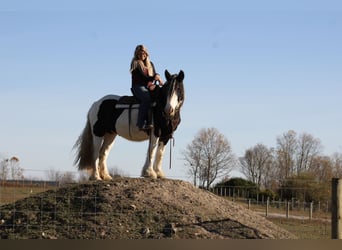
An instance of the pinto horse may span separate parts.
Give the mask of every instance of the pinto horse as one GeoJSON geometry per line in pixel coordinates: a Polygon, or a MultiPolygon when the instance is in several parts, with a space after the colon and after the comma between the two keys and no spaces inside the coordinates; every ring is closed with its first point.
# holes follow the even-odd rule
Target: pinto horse
{"type": "Polygon", "coordinates": [[[117,135],[132,141],[140,141],[149,140],[149,145],[146,160],[142,170],[141,176],[155,179],[165,177],[161,166],[166,145],[181,121],[180,114],[180,110],[184,101],[184,84],[183,86],[184,73],[181,69],[178,74],[171,75],[166,69],[165,71],[166,83],[161,87],[156,87],[152,94],[153,100],[153,104],[151,108],[151,116],[153,127],[150,131],[141,131],[137,126],[139,103],[133,96],[128,97],[124,96],[108,95],[93,103],[93,104],[88,112],[86,125],[82,133],[79,137],[74,146],[77,150],[77,155],[74,164],[77,165],[79,170],[89,170],[91,180],[111,180],[112,178],[108,172],[106,161],[115,139],[117,135]]]}

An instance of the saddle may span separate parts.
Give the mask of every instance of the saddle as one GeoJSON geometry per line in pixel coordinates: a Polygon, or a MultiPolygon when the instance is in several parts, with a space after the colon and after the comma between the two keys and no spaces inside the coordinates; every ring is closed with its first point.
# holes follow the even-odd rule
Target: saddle
{"type": "MultiPolygon", "coordinates": [[[[125,109],[138,108],[140,103],[140,100],[133,95],[134,96],[121,96],[116,105],[116,108],[121,108],[125,109]]],[[[155,107],[156,106],[156,102],[152,102],[151,105],[151,107],[155,107]]],[[[133,90],[131,88],[131,90],[133,94],[133,90]]]]}
{"type": "Polygon", "coordinates": [[[138,104],[141,102],[134,96],[123,96],[118,100],[117,104],[127,104],[131,105],[134,104],[138,104]]]}

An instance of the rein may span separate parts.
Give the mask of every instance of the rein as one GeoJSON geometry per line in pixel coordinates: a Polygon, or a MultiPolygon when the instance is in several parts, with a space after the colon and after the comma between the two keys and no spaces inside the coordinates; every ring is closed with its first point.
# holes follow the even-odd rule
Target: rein
{"type": "Polygon", "coordinates": [[[175,140],[173,136],[169,139],[172,140],[172,145],[170,140],[170,149],[169,164],[169,169],[173,168],[172,167],[172,148],[173,148],[175,144],[175,140]]]}

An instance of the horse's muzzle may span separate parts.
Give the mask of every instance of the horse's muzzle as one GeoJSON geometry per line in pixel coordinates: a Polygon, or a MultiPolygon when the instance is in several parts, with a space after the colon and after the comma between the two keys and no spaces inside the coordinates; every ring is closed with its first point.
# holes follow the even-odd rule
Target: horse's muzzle
{"type": "Polygon", "coordinates": [[[170,106],[168,107],[167,107],[164,109],[164,113],[166,117],[170,117],[174,116],[175,112],[174,108],[170,106]]]}

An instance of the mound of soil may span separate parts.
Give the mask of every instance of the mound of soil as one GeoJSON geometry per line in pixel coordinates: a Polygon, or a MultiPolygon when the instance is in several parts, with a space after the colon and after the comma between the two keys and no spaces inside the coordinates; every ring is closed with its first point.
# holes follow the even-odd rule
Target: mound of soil
{"type": "Polygon", "coordinates": [[[50,190],[0,207],[0,239],[34,239],[38,238],[55,239],[158,239],[166,238],[175,239],[254,239],[271,238],[281,239],[296,238],[292,234],[278,227],[264,218],[249,210],[230,201],[198,188],[187,182],[167,179],[155,180],[140,178],[123,178],[119,177],[109,182],[89,182],[81,184],[75,184],[55,190],[50,190]]]}

